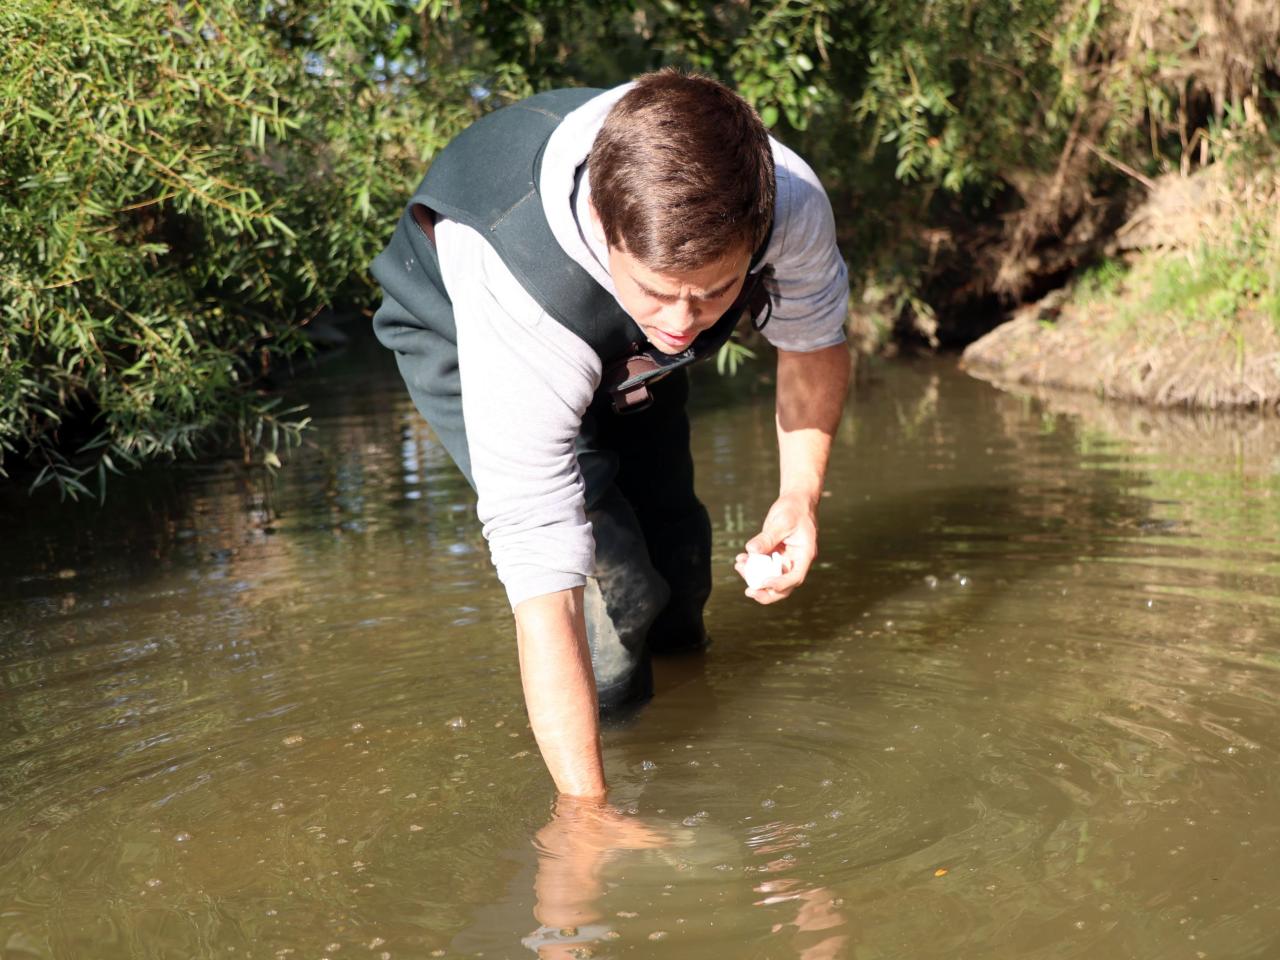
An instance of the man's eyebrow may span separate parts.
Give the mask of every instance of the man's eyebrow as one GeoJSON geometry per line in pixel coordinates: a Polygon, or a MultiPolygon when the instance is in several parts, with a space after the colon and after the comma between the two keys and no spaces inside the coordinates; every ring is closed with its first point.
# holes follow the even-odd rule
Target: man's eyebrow
{"type": "Polygon", "coordinates": [[[736,276],[725,283],[711,291],[701,294],[700,297],[704,299],[712,299],[725,293],[737,283],[740,278],[736,276]]]}
{"type": "MultiPolygon", "coordinates": [[[[725,293],[737,283],[739,278],[735,276],[725,283],[710,291],[700,292],[693,295],[692,299],[708,300],[713,299],[725,293]]],[[[652,297],[663,300],[675,300],[680,298],[675,295],[653,290],[639,280],[634,280],[643,292],[652,297]]]]}
{"type": "Polygon", "coordinates": [[[633,278],[637,286],[646,294],[657,299],[670,300],[679,299],[676,295],[660,292],[652,289],[639,280],[633,278]]]}

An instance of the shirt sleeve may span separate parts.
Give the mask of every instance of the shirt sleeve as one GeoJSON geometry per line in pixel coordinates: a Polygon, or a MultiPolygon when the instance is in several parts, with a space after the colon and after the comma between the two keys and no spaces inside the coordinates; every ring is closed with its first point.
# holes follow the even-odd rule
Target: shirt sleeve
{"type": "Polygon", "coordinates": [[[778,195],[774,230],[765,259],[774,267],[774,306],[771,318],[762,331],[766,339],[778,349],[809,353],[845,341],[848,292],[847,268],[836,242],[834,217],[827,194],[810,166],[790,149],[773,140],[778,195]]]}
{"type": "Polygon", "coordinates": [[[600,360],[587,344],[546,314],[514,277],[491,246],[475,229],[444,219],[435,226],[441,270],[455,313],[464,423],[478,497],[477,510],[496,570],[513,608],[525,599],[583,585],[594,569],[594,547],[590,523],[586,520],[584,487],[574,447],[583,415],[600,381],[600,360]]]}

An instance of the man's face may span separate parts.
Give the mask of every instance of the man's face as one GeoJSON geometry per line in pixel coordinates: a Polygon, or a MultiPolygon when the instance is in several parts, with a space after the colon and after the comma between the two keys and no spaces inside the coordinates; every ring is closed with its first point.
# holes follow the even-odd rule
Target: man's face
{"type": "MultiPolygon", "coordinates": [[[[651,270],[621,247],[608,246],[608,268],[623,307],[645,334],[650,343],[664,354],[678,354],[688,348],[697,335],[714,324],[730,306],[742,287],[750,262],[750,251],[743,249],[697,269],[673,273],[659,273],[651,270]]],[[[603,232],[597,221],[594,225],[603,241],[603,232]]]]}

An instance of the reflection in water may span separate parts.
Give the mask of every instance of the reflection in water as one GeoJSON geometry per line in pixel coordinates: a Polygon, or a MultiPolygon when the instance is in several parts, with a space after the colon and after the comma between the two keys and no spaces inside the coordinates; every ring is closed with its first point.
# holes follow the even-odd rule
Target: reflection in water
{"type": "Polygon", "coordinates": [[[1236,433],[1128,410],[1003,394],[934,362],[875,367],[863,382],[835,444],[818,564],[802,594],[767,610],[745,601],[731,561],[776,488],[769,391],[740,377],[699,381],[695,444],[700,491],[716,521],[710,652],[659,664],[658,697],[632,722],[605,732],[614,809],[546,811],[552,794],[523,714],[507,605],[489,566],[470,491],[406,401],[390,356],[376,347],[331,361],[311,378],[317,434],[270,486],[231,462],[172,468],[117,482],[106,510],[6,495],[0,510],[0,957],[516,957],[541,956],[818,957],[1270,957],[1280,950],[1280,826],[1273,801],[1280,786],[1280,467],[1275,423],[1252,421],[1236,433]]]}
{"type": "MultiPolygon", "coordinates": [[[[796,907],[795,919],[790,925],[795,927],[796,935],[792,941],[792,954],[803,960],[829,960],[846,955],[845,950],[849,937],[839,932],[847,922],[838,907],[840,903],[831,890],[823,887],[804,889],[798,883],[783,881],[766,881],[755,888],[765,897],[756,902],[761,905],[790,904],[796,907]]],[[[775,934],[784,930],[784,924],[776,923],[770,930],[775,934]]]]}
{"type": "Polygon", "coordinates": [[[600,904],[604,889],[603,871],[608,861],[622,851],[656,849],[673,842],[674,838],[607,805],[564,797],[558,798],[551,821],[534,836],[539,861],[534,888],[536,898],[534,916],[541,926],[522,941],[542,958],[574,958],[576,946],[610,939],[618,935],[603,921],[604,917],[600,904]]]}
{"type": "MultiPolygon", "coordinates": [[[[533,839],[537,852],[534,917],[541,925],[521,942],[542,958],[581,958],[584,945],[602,947],[622,937],[605,913],[606,867],[617,866],[626,851],[660,851],[676,878],[682,863],[672,850],[695,844],[694,832],[687,827],[701,819],[698,815],[687,819],[684,826],[648,824],[609,805],[559,798],[550,821],[533,839]]],[[[756,869],[760,872],[779,874],[752,887],[760,896],[754,905],[793,911],[791,918],[772,923],[769,931],[776,935],[790,928],[794,955],[802,960],[826,960],[841,956],[848,939],[841,931],[846,922],[834,892],[822,886],[806,886],[800,878],[785,876],[794,860],[785,853],[803,841],[804,831],[775,823],[770,841],[747,840],[756,855],[781,855],[756,869]]],[[[664,940],[669,932],[660,929],[649,932],[649,940],[664,940]]],[[[623,910],[618,916],[627,919],[628,912],[623,910]]]]}

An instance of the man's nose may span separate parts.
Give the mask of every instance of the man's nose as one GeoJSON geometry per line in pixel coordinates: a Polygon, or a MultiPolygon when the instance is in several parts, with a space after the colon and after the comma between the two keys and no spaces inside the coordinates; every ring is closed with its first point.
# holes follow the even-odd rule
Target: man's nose
{"type": "Polygon", "coordinates": [[[666,312],[666,320],[675,331],[684,332],[697,325],[701,311],[700,306],[696,301],[681,298],[672,303],[666,312]]]}

